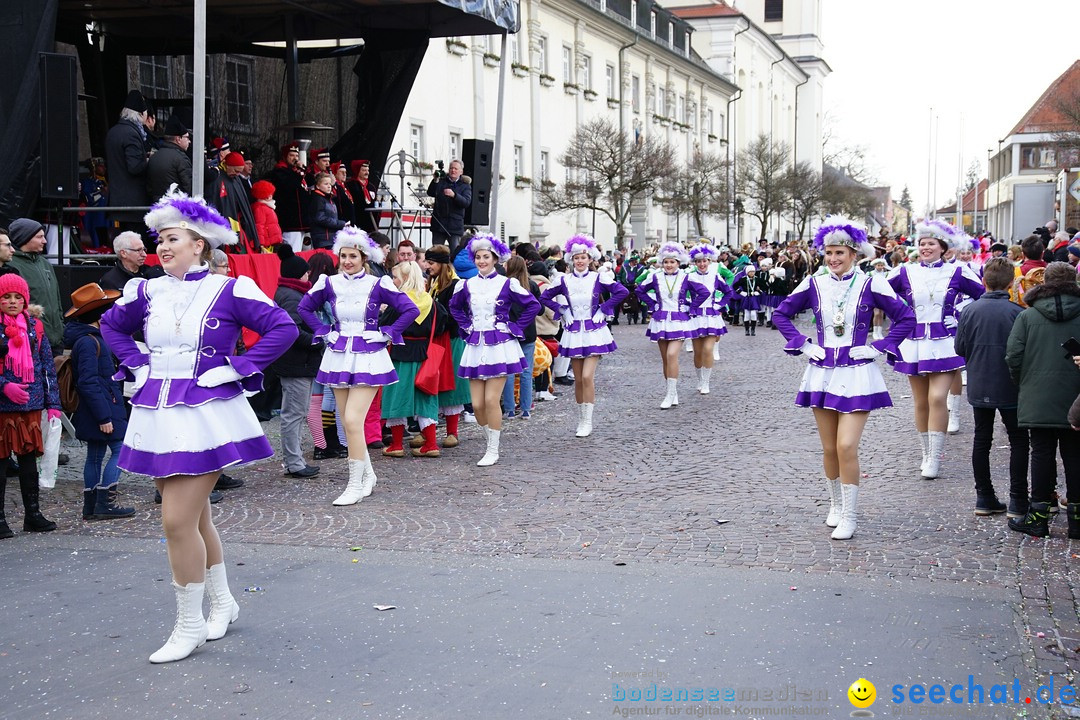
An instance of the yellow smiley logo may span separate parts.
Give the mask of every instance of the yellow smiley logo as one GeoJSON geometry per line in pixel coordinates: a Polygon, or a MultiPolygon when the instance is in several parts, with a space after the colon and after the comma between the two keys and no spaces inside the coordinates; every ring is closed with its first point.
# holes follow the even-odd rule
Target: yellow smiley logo
{"type": "Polygon", "coordinates": [[[876,699],[876,689],[874,685],[864,678],[860,678],[849,687],[848,692],[848,696],[849,700],[854,707],[862,709],[870,707],[876,699]]]}

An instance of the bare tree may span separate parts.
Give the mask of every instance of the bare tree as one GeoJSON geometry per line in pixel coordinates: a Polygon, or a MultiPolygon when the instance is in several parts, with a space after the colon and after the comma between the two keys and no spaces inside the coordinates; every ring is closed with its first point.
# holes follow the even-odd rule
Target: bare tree
{"type": "Polygon", "coordinates": [[[823,200],[825,199],[825,187],[821,174],[814,169],[808,162],[803,161],[798,163],[788,171],[785,178],[790,196],[790,210],[797,235],[800,240],[805,236],[807,226],[814,216],[821,214],[823,200]]]}
{"type": "Polygon", "coordinates": [[[854,218],[859,218],[868,214],[874,205],[874,201],[871,189],[862,183],[848,176],[840,170],[832,166],[826,165],[822,174],[822,198],[821,205],[823,214],[834,213],[841,213],[854,218]]]}
{"type": "Polygon", "coordinates": [[[622,134],[613,122],[605,118],[598,118],[583,124],[577,128],[560,160],[564,167],[576,171],[576,178],[562,185],[546,184],[538,189],[538,208],[543,212],[569,212],[583,209],[601,211],[616,225],[615,246],[622,247],[625,234],[625,226],[634,203],[645,198],[676,173],[675,151],[667,142],[650,137],[633,142],[627,134],[622,134]]]}
{"type": "Polygon", "coordinates": [[[1066,95],[1057,100],[1056,107],[1064,119],[1065,127],[1055,133],[1055,141],[1066,149],[1074,151],[1080,149],[1080,90],[1066,95]]]}
{"type": "Polygon", "coordinates": [[[973,160],[969,166],[965,176],[965,181],[964,188],[965,192],[969,191],[975,187],[980,180],[981,170],[981,163],[977,160],[973,160]]]}
{"type": "Polygon", "coordinates": [[[786,210],[790,199],[789,186],[787,179],[788,165],[790,161],[790,150],[785,142],[774,143],[763,132],[743,150],[739,152],[736,179],[736,192],[741,198],[744,211],[760,223],[760,239],[766,239],[768,220],[773,213],[786,210]]]}
{"type": "Polygon", "coordinates": [[[688,160],[662,187],[660,200],[672,213],[688,215],[692,218],[697,235],[704,235],[704,224],[707,217],[726,218],[729,214],[728,170],[730,162],[718,156],[696,150],[688,160]]]}

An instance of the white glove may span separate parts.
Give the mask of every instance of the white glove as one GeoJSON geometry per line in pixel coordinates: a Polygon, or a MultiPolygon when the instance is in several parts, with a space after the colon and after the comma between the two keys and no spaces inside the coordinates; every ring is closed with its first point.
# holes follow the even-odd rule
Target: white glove
{"type": "Polygon", "coordinates": [[[337,330],[332,330],[324,337],[324,341],[327,346],[333,345],[340,338],[340,334],[337,330]]]}
{"type": "Polygon", "coordinates": [[[502,322],[498,322],[494,324],[494,329],[501,332],[508,333],[510,332],[509,328],[507,323],[502,322]]]}
{"type": "Polygon", "coordinates": [[[566,309],[561,312],[562,320],[564,325],[568,325],[575,321],[574,320],[573,316],[569,309],[566,309]]]}
{"type": "Polygon", "coordinates": [[[136,391],[140,389],[145,384],[149,377],[150,369],[149,363],[137,368],[132,371],[135,377],[133,384],[136,391]]]}
{"type": "Polygon", "coordinates": [[[804,344],[801,349],[802,354],[806,355],[809,359],[819,361],[824,359],[826,355],[825,349],[809,340],[807,340],[804,344]]]}
{"type": "Polygon", "coordinates": [[[856,360],[863,360],[865,359],[872,360],[883,353],[872,346],[868,345],[852,347],[849,353],[849,358],[856,360]]]}
{"type": "Polygon", "coordinates": [[[363,331],[360,335],[361,338],[367,342],[376,344],[389,342],[390,338],[381,331],[363,331]]]}
{"type": "Polygon", "coordinates": [[[948,316],[943,319],[942,323],[945,327],[949,329],[954,329],[958,327],[958,320],[953,316],[948,316]]]}
{"type": "Polygon", "coordinates": [[[597,310],[592,317],[592,321],[598,324],[606,322],[606,317],[605,313],[601,310],[597,310]]]}
{"type": "Polygon", "coordinates": [[[205,372],[197,378],[197,386],[210,388],[219,386],[223,384],[240,380],[243,376],[238,373],[231,365],[227,364],[211,369],[205,372]]]}

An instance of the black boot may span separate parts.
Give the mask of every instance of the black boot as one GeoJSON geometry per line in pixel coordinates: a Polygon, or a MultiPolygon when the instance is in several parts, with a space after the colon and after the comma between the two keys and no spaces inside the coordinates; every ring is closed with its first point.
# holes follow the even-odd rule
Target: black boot
{"type": "Polygon", "coordinates": [[[1049,533],[1048,525],[1049,511],[1049,504],[1045,502],[1031,502],[1028,513],[1025,517],[1017,519],[1009,519],[1008,524],[1010,529],[1036,537],[1047,537],[1049,533]]]}
{"type": "Polygon", "coordinates": [[[323,410],[321,416],[325,444],[325,448],[316,448],[313,455],[314,460],[321,460],[338,458],[342,449],[341,443],[338,438],[335,411],[331,411],[323,410]]]}
{"type": "Polygon", "coordinates": [[[56,524],[43,516],[40,511],[39,504],[39,479],[35,459],[29,455],[25,455],[20,458],[20,471],[19,475],[21,495],[23,500],[25,513],[24,520],[24,531],[35,532],[48,532],[56,529],[56,524]]]}
{"type": "Polygon", "coordinates": [[[745,336],[750,336],[750,322],[748,321],[744,321],[743,324],[745,332],[745,336]]]}
{"type": "Polygon", "coordinates": [[[1071,539],[1080,539],[1080,503],[1073,503],[1069,502],[1067,511],[1068,513],[1068,537],[1071,539]]]}
{"type": "Polygon", "coordinates": [[[750,324],[750,335],[752,336],[756,336],[756,328],[757,322],[755,321],[751,321],[750,324]]]}
{"type": "Polygon", "coordinates": [[[135,508],[130,508],[120,507],[116,504],[117,496],[117,484],[109,488],[99,488],[94,491],[96,501],[92,517],[93,520],[103,520],[130,517],[135,515],[135,508]]]}
{"type": "Polygon", "coordinates": [[[4,513],[6,484],[6,476],[0,472],[0,539],[5,539],[13,537],[13,533],[6,522],[6,518],[4,513]]]}
{"type": "Polygon", "coordinates": [[[94,489],[84,489],[83,494],[83,502],[82,517],[84,520],[88,520],[92,519],[96,502],[96,497],[94,489]]]}

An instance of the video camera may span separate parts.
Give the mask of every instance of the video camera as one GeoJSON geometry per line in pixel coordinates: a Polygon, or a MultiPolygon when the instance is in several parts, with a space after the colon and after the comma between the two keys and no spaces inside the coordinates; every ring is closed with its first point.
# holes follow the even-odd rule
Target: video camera
{"type": "Polygon", "coordinates": [[[440,160],[436,160],[435,163],[437,169],[434,171],[434,175],[435,179],[440,180],[447,176],[445,170],[444,161],[440,160]]]}

